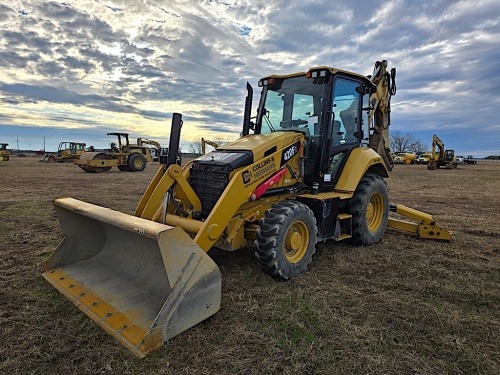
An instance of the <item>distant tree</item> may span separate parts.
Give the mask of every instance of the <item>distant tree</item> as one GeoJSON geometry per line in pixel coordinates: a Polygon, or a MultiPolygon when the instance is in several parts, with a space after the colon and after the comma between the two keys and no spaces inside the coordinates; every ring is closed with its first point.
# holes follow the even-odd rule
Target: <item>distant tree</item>
{"type": "Polygon", "coordinates": [[[201,154],[202,146],[201,138],[200,138],[190,143],[188,150],[189,153],[201,154]]]}
{"type": "Polygon", "coordinates": [[[426,151],[428,146],[424,143],[412,133],[403,133],[399,131],[393,131],[390,138],[390,147],[393,153],[405,152],[420,153],[426,151]]]}

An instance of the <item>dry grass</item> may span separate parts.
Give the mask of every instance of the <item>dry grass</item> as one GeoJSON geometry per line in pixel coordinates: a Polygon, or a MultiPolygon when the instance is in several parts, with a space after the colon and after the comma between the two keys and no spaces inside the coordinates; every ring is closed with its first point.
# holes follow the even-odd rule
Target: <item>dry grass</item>
{"type": "Polygon", "coordinates": [[[57,196],[70,196],[131,214],[157,168],[149,164],[144,173],[120,173],[116,169],[107,174],[89,175],[71,165],[37,163],[34,158],[13,158],[8,162],[0,162],[0,184],[2,191],[0,217],[0,372],[12,374],[87,374],[105,373],[128,374],[396,374],[498,374],[500,366],[500,209],[500,163],[482,163],[453,170],[427,171],[424,166],[396,166],[388,182],[393,200],[434,214],[439,224],[454,229],[455,239],[451,244],[420,240],[395,232],[388,232],[381,244],[364,248],[329,242],[318,245],[318,252],[308,272],[292,282],[277,282],[260,272],[251,250],[228,253],[213,250],[209,252],[223,273],[222,309],[216,315],[172,340],[161,350],[142,360],[137,359],[96,325],[47,283],[41,276],[40,262],[54,250],[63,235],[50,203],[57,196]]]}

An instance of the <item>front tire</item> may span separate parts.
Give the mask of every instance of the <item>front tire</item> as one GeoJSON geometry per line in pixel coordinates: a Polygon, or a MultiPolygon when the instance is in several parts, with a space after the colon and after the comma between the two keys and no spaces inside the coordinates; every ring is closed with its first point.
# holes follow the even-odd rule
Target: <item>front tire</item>
{"type": "Polygon", "coordinates": [[[382,238],[387,227],[389,211],[389,205],[388,190],[383,178],[377,175],[368,173],[361,180],[350,202],[350,206],[352,217],[352,240],[355,245],[371,245],[379,242],[382,238]]]}
{"type": "Polygon", "coordinates": [[[256,257],[259,264],[265,272],[274,277],[286,280],[294,278],[304,272],[310,263],[315,252],[315,245],[317,241],[317,231],[316,220],[311,209],[302,203],[294,201],[284,201],[275,204],[265,212],[264,216],[261,220],[254,244],[256,257]]]}

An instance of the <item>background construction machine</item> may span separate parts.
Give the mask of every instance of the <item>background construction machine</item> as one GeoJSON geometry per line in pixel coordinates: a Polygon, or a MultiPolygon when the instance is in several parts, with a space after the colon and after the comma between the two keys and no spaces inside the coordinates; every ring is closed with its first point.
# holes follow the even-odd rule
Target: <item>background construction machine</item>
{"type": "Polygon", "coordinates": [[[412,164],[416,164],[416,155],[413,153],[403,152],[399,152],[401,153],[396,153],[393,160],[394,164],[405,164],[407,165],[412,164]]]}
{"type": "Polygon", "coordinates": [[[433,137],[431,158],[429,160],[427,164],[427,169],[434,170],[443,167],[447,169],[452,169],[457,167],[457,162],[454,151],[450,149],[446,150],[444,144],[438,136],[434,135],[433,137]]]}
{"type": "Polygon", "coordinates": [[[207,145],[211,146],[215,148],[219,147],[219,143],[212,141],[209,140],[202,137],[201,140],[201,152],[203,155],[206,154],[206,145],[207,145]]]}
{"type": "Polygon", "coordinates": [[[60,142],[57,153],[46,153],[41,161],[54,163],[58,162],[62,163],[67,162],[73,162],[86,152],[86,143],[70,142],[60,142]]]}
{"type": "Polygon", "coordinates": [[[153,161],[155,161],[155,157],[156,157],[157,161],[160,154],[161,155],[163,151],[163,150],[159,142],[158,142],[154,140],[142,138],[137,138],[137,145],[139,146],[150,145],[154,146],[154,148],[149,150],[153,161]]]}
{"type": "MultiPolygon", "coordinates": [[[[419,164],[428,164],[429,160],[433,157],[432,151],[428,151],[424,153],[423,153],[418,157],[417,162],[419,164]]],[[[436,157],[436,155],[433,156],[436,157]]]]}
{"type": "Polygon", "coordinates": [[[468,155],[467,157],[462,160],[462,164],[477,164],[477,159],[476,161],[472,155],[468,155]]]}
{"type": "Polygon", "coordinates": [[[144,139],[138,138],[138,144],[131,144],[129,141],[129,133],[107,133],[108,136],[117,136],[118,144],[112,143],[109,151],[87,152],[82,155],[79,159],[73,162],[86,172],[95,173],[108,172],[111,168],[116,166],[121,171],[129,171],[131,172],[142,171],[146,168],[146,163],[152,161],[151,153],[149,148],[145,144],[151,144],[160,149],[162,149],[158,142],[144,139]]]}
{"type": "Polygon", "coordinates": [[[4,161],[8,161],[10,158],[10,153],[7,149],[8,143],[0,143],[0,160],[4,161]]]}
{"type": "Polygon", "coordinates": [[[305,271],[312,259],[317,242],[349,240],[356,245],[372,245],[381,240],[387,227],[401,229],[425,238],[449,240],[451,233],[437,226],[432,216],[400,205],[390,205],[388,189],[384,180],[392,166],[389,144],[390,100],[396,91],[394,68],[389,73],[386,60],[376,62],[372,77],[320,65],[297,74],[267,76],[259,81],[262,91],[256,117],[250,117],[253,89],[249,83],[241,139],[219,146],[216,150],[189,162],[183,167],[177,164],[182,117],[179,113],[173,115],[168,154],[137,206],[135,217],[70,198],[58,198],[54,203],[65,237],[57,249],[43,265],[45,278],[89,316],[138,356],[143,356],[171,338],[213,314],[219,309],[221,297],[221,273],[207,253],[213,246],[230,251],[246,247],[252,241],[256,258],[263,271],[278,279],[292,279],[305,271]],[[417,221],[404,221],[388,215],[390,210],[417,221]]]}

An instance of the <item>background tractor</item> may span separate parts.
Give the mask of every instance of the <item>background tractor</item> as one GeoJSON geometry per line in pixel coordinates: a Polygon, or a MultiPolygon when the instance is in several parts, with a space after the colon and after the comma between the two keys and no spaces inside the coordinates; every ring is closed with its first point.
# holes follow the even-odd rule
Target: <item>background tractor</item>
{"type": "Polygon", "coordinates": [[[315,67],[300,73],[268,76],[258,81],[262,90],[256,116],[251,116],[253,88],[248,84],[241,138],[189,162],[183,167],[177,164],[182,118],[177,112],[173,116],[168,152],[132,216],[70,198],[59,198],[53,202],[66,238],[43,265],[45,278],[90,317],[137,355],[142,357],[171,338],[217,312],[221,302],[221,271],[206,253],[214,247],[229,251],[246,248],[252,244],[256,259],[262,270],[274,278],[286,280],[297,277],[306,270],[312,259],[319,241],[349,241],[354,245],[372,245],[382,240],[387,227],[399,229],[430,239],[450,241],[450,232],[437,226],[431,215],[400,205],[391,205],[385,181],[393,165],[389,147],[390,101],[395,92],[395,69],[387,70],[387,61],[375,62],[373,74],[368,76],[323,66],[315,67]],[[390,210],[414,220],[409,222],[388,215],[390,210]]]}
{"type": "Polygon", "coordinates": [[[149,140],[144,140],[138,137],[138,144],[131,144],[129,141],[129,133],[107,133],[107,135],[117,136],[118,143],[111,143],[109,151],[86,152],[78,159],[73,162],[86,172],[95,173],[100,173],[109,171],[112,167],[116,167],[121,171],[129,171],[131,172],[142,171],[146,168],[146,163],[152,161],[151,153],[149,148],[145,144],[153,144],[161,150],[161,146],[157,142],[149,140]]]}
{"type": "Polygon", "coordinates": [[[80,158],[80,156],[86,152],[86,143],[70,142],[60,142],[57,153],[46,153],[41,161],[54,163],[58,162],[62,163],[67,162],[74,162],[74,160],[80,158]]]}
{"type": "Polygon", "coordinates": [[[4,161],[8,161],[10,158],[10,153],[8,149],[7,150],[8,143],[0,143],[0,160],[4,161]]]}

